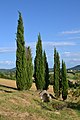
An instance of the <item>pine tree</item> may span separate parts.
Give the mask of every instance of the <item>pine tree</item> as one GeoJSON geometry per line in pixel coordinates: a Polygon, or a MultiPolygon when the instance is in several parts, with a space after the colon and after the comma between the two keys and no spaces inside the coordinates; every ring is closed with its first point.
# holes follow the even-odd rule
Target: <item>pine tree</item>
{"type": "Polygon", "coordinates": [[[26,53],[27,63],[27,67],[26,65],[27,69],[27,76],[28,74],[27,81],[27,89],[30,89],[32,85],[32,81],[33,83],[32,79],[33,73],[33,68],[32,59],[31,50],[29,46],[27,49],[26,47],[26,53]]]}
{"type": "Polygon", "coordinates": [[[49,85],[49,71],[47,59],[45,51],[44,51],[43,55],[44,61],[44,75],[45,83],[44,90],[47,90],[49,85]]]}
{"type": "Polygon", "coordinates": [[[59,84],[60,82],[60,63],[59,54],[56,50],[56,48],[54,48],[54,83],[53,88],[54,86],[54,91],[56,98],[58,98],[60,94],[59,84]]]}
{"type": "Polygon", "coordinates": [[[26,51],[25,47],[24,34],[24,30],[22,17],[20,11],[19,13],[19,17],[17,29],[16,40],[17,45],[16,58],[16,82],[18,90],[23,90],[27,89],[26,86],[26,80],[27,76],[26,67],[26,51]]]}
{"type": "Polygon", "coordinates": [[[35,83],[38,91],[39,90],[43,90],[45,84],[44,75],[44,65],[42,51],[42,43],[40,33],[39,33],[38,37],[38,41],[36,47],[36,54],[34,62],[34,71],[35,83]]]}
{"type": "Polygon", "coordinates": [[[63,100],[66,100],[67,99],[68,91],[68,82],[66,76],[66,66],[64,61],[62,59],[62,96],[63,100]]]}

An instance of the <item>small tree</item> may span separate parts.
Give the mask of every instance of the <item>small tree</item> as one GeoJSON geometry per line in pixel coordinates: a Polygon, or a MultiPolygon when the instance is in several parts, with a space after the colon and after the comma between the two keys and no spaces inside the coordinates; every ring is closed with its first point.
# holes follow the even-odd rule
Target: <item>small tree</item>
{"type": "Polygon", "coordinates": [[[59,84],[60,82],[60,63],[59,54],[56,50],[56,48],[54,48],[54,86],[53,84],[54,88],[54,92],[57,99],[58,98],[60,94],[59,84]]]}
{"type": "Polygon", "coordinates": [[[38,41],[36,47],[36,54],[34,62],[34,71],[35,83],[38,91],[39,90],[43,90],[45,84],[44,75],[44,65],[42,51],[42,43],[40,33],[39,33],[38,37],[38,41]]]}
{"type": "Polygon", "coordinates": [[[67,99],[68,91],[68,82],[66,76],[66,66],[64,61],[62,59],[62,96],[63,100],[66,100],[67,99]]]}
{"type": "Polygon", "coordinates": [[[27,77],[28,75],[27,80],[27,89],[30,89],[32,85],[32,81],[33,83],[32,79],[33,73],[33,68],[32,59],[31,50],[29,46],[27,49],[26,47],[26,53],[27,63],[27,67],[26,65],[27,69],[27,77]]]}
{"type": "Polygon", "coordinates": [[[44,89],[47,90],[49,85],[49,71],[47,59],[45,51],[44,51],[43,55],[44,61],[44,74],[45,84],[44,89]]]}
{"type": "Polygon", "coordinates": [[[19,13],[19,17],[17,29],[16,40],[17,44],[16,59],[16,82],[18,90],[23,90],[27,89],[26,86],[27,81],[26,80],[27,76],[26,67],[26,52],[25,47],[24,34],[24,30],[22,17],[20,11],[19,13]]]}

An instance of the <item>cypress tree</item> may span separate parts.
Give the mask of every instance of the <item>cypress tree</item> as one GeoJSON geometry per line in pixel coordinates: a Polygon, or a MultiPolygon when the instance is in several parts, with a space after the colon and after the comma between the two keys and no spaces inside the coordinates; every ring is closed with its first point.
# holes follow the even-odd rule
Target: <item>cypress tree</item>
{"type": "Polygon", "coordinates": [[[62,59],[62,96],[63,100],[66,100],[67,99],[68,91],[68,82],[66,76],[66,66],[64,61],[62,59]]]}
{"type": "Polygon", "coordinates": [[[33,83],[32,79],[33,73],[33,68],[32,59],[31,50],[29,46],[27,49],[26,47],[26,53],[27,63],[27,67],[26,65],[27,69],[27,77],[28,75],[27,80],[27,89],[30,89],[32,85],[32,81],[33,83]]]}
{"type": "Polygon", "coordinates": [[[47,90],[49,85],[49,71],[47,59],[45,51],[44,51],[43,55],[44,61],[44,74],[45,84],[44,89],[47,90]]]}
{"type": "Polygon", "coordinates": [[[57,73],[58,85],[58,98],[60,95],[61,89],[61,85],[60,72],[60,59],[58,51],[57,53],[57,73]]]}
{"type": "Polygon", "coordinates": [[[42,51],[42,43],[40,33],[39,33],[38,37],[38,41],[36,45],[36,54],[34,62],[34,70],[35,74],[34,72],[35,79],[35,83],[38,91],[39,90],[43,90],[45,82],[44,77],[44,65],[42,51]]]}
{"type": "Polygon", "coordinates": [[[25,47],[24,34],[24,30],[22,17],[20,11],[19,13],[19,17],[17,29],[16,40],[17,45],[16,56],[16,82],[18,90],[23,90],[27,89],[26,86],[26,80],[27,76],[26,67],[26,51],[25,47]]]}
{"type": "Polygon", "coordinates": [[[56,98],[58,98],[60,94],[59,86],[60,80],[60,63],[59,54],[56,50],[56,48],[54,48],[54,83],[53,88],[54,86],[54,91],[56,98]]]}

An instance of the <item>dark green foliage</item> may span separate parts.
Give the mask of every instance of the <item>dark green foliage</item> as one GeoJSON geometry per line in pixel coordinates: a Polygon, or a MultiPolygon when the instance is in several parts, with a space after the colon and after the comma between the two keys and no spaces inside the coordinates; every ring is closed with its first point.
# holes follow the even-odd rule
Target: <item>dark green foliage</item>
{"type": "Polygon", "coordinates": [[[16,82],[18,90],[23,90],[27,89],[27,85],[28,87],[26,79],[27,78],[26,65],[26,51],[25,47],[24,34],[24,30],[22,17],[20,11],[19,14],[19,18],[18,22],[17,31],[16,40],[17,44],[16,59],[16,82]]]}
{"type": "Polygon", "coordinates": [[[54,84],[54,74],[49,74],[49,84],[52,85],[54,84]]]}
{"type": "Polygon", "coordinates": [[[11,72],[13,71],[9,71],[5,72],[0,72],[0,78],[2,78],[14,80],[16,79],[15,72],[16,71],[11,72]]]}
{"type": "Polygon", "coordinates": [[[32,79],[33,73],[33,68],[32,59],[31,50],[29,46],[27,49],[26,47],[26,51],[27,63],[27,76],[28,74],[27,81],[28,82],[27,85],[28,83],[27,89],[30,89],[32,85],[32,81],[33,83],[32,79]]]}
{"type": "Polygon", "coordinates": [[[66,70],[66,66],[64,61],[62,59],[62,96],[63,100],[66,100],[67,99],[68,89],[68,82],[66,76],[67,75],[66,70]]]}
{"type": "Polygon", "coordinates": [[[54,48],[54,91],[56,98],[58,98],[60,94],[60,90],[59,86],[60,80],[60,63],[59,54],[56,50],[56,48],[54,48]]]}
{"type": "Polygon", "coordinates": [[[47,90],[49,85],[49,71],[47,59],[45,51],[44,52],[43,56],[44,60],[44,74],[45,84],[44,89],[47,90]]]}
{"type": "Polygon", "coordinates": [[[43,90],[45,84],[44,75],[44,65],[42,51],[42,43],[40,33],[38,36],[38,41],[36,47],[36,54],[34,62],[34,71],[35,83],[38,91],[39,90],[43,90]]]}

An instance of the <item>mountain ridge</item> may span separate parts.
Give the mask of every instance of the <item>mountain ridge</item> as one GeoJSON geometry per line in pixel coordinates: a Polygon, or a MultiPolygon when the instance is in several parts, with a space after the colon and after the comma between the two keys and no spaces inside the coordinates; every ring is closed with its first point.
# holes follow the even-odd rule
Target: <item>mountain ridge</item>
{"type": "Polygon", "coordinates": [[[16,70],[16,66],[15,68],[7,69],[0,69],[0,72],[4,73],[11,72],[15,72],[16,70]]]}
{"type": "Polygon", "coordinates": [[[80,69],[80,65],[76,65],[76,66],[66,69],[69,70],[75,70],[79,71],[80,69]]]}
{"type": "MultiPolygon", "coordinates": [[[[0,69],[0,72],[5,72],[3,73],[10,72],[15,72],[16,70],[16,66],[15,68],[7,69],[0,69]]],[[[80,69],[80,65],[76,65],[76,66],[66,69],[69,70],[75,70],[79,71],[80,69]]],[[[53,68],[49,68],[49,71],[52,72],[53,72],[53,68]]]]}

